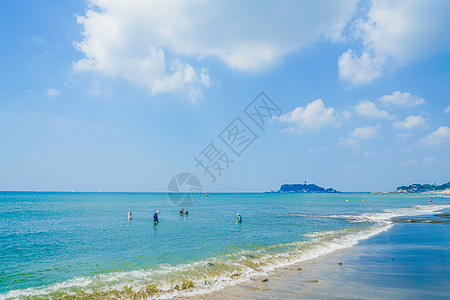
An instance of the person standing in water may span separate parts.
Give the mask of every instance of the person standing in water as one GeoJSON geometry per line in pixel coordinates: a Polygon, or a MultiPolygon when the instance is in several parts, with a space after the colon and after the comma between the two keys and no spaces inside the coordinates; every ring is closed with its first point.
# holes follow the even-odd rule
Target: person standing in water
{"type": "Polygon", "coordinates": [[[128,220],[131,221],[132,219],[132,215],[131,217],[132,213],[130,212],[128,212],[128,220]]]}
{"type": "Polygon", "coordinates": [[[159,222],[158,217],[159,211],[156,211],[153,216],[154,220],[154,223],[157,224],[159,222]]]}
{"type": "Polygon", "coordinates": [[[182,208],[180,212],[180,216],[183,216],[184,214],[184,209],[182,208]]]}
{"type": "Polygon", "coordinates": [[[238,216],[236,222],[238,223],[242,223],[242,217],[240,213],[238,213],[237,216],[238,216]]]}
{"type": "Polygon", "coordinates": [[[431,199],[434,197],[430,197],[430,204],[433,204],[433,200],[431,199]]]}

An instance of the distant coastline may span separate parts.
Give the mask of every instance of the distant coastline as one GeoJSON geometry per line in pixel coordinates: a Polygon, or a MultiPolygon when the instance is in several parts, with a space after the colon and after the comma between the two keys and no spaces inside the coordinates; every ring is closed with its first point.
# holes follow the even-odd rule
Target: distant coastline
{"type": "Polygon", "coordinates": [[[441,185],[431,184],[412,184],[408,186],[403,186],[397,187],[397,192],[400,193],[419,193],[437,191],[441,192],[442,191],[450,191],[450,182],[441,185]]]}

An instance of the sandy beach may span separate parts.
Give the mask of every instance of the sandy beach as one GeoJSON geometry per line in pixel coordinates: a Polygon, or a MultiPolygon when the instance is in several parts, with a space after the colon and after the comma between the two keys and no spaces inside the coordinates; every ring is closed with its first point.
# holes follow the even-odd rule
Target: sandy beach
{"type": "MultiPolygon", "coordinates": [[[[253,299],[297,299],[301,297],[316,298],[329,298],[332,280],[347,269],[348,267],[341,261],[345,261],[347,257],[361,250],[357,248],[342,250],[336,252],[322,257],[287,267],[278,269],[270,273],[266,276],[255,277],[244,283],[236,285],[214,293],[189,298],[191,299],[228,299],[232,298],[253,299]]],[[[348,298],[348,295],[339,295],[339,297],[348,298]]]]}
{"type": "Polygon", "coordinates": [[[266,276],[252,278],[251,280],[210,294],[197,296],[189,299],[297,299],[301,298],[310,299],[450,299],[450,277],[444,268],[450,263],[450,231],[449,224],[423,224],[398,224],[391,230],[364,241],[351,248],[336,251],[330,254],[271,272],[266,276]],[[434,234],[442,235],[442,240],[438,242],[429,237],[434,234]],[[407,238],[414,232],[414,238],[407,238]]]}
{"type": "Polygon", "coordinates": [[[209,1],[103,0],[54,1],[2,0],[0,67],[0,300],[181,299],[450,299],[450,0],[209,1]]]}
{"type": "Polygon", "coordinates": [[[198,299],[449,299],[450,291],[450,206],[446,197],[435,197],[433,205],[423,203],[429,200],[423,196],[398,194],[370,195],[360,202],[361,195],[332,195],[310,194],[285,197],[274,194],[216,194],[213,199],[200,203],[188,216],[181,217],[177,208],[170,204],[164,194],[102,193],[3,193],[6,211],[15,211],[20,206],[24,212],[2,215],[15,218],[4,218],[2,233],[6,247],[1,247],[0,299],[172,299],[178,297],[192,297],[198,299]],[[147,198],[152,198],[161,211],[161,223],[155,227],[147,198]],[[133,221],[127,221],[126,209],[134,200],[133,221]],[[219,207],[222,214],[230,216],[231,222],[210,213],[219,207]],[[245,217],[242,224],[236,224],[234,217],[238,209],[245,217]],[[86,203],[102,208],[95,211],[85,207],[86,203]],[[255,202],[259,206],[257,211],[253,210],[255,202]],[[275,214],[278,218],[267,218],[275,214]]]}

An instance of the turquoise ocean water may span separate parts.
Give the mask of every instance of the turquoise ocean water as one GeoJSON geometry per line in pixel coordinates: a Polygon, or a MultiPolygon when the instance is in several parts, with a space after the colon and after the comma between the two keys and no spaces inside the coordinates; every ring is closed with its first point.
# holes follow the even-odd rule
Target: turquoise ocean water
{"type": "Polygon", "coordinates": [[[354,245],[359,242],[391,229],[398,223],[436,223],[441,228],[435,239],[438,244],[442,230],[449,232],[450,197],[434,196],[432,205],[428,204],[430,195],[394,194],[275,194],[261,193],[211,194],[190,207],[185,207],[190,215],[181,217],[178,210],[164,193],[88,193],[0,192],[0,299],[29,298],[166,298],[199,294],[217,290],[246,280],[255,275],[261,275],[276,268],[309,259],[354,245]],[[160,210],[158,226],[153,224],[153,212],[160,210]],[[237,212],[243,215],[243,224],[235,223],[237,212]],[[127,221],[127,212],[133,212],[133,220],[127,221]]]}

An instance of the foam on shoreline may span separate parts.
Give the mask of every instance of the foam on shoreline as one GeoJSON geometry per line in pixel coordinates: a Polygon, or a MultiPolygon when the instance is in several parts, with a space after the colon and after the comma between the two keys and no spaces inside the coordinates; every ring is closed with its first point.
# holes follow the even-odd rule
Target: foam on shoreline
{"type": "Polygon", "coordinates": [[[161,265],[151,270],[140,270],[79,277],[44,287],[10,291],[6,294],[0,295],[0,299],[26,298],[79,298],[83,297],[112,298],[128,298],[135,297],[153,299],[167,299],[177,297],[187,297],[211,293],[247,281],[256,276],[263,276],[276,269],[319,257],[339,250],[352,247],[362,241],[388,230],[393,226],[392,218],[406,216],[414,216],[428,214],[450,207],[450,205],[420,205],[406,208],[385,210],[378,213],[366,213],[358,215],[335,215],[326,217],[343,218],[355,223],[361,223],[353,227],[334,231],[316,232],[308,234],[310,240],[285,244],[272,245],[253,250],[244,250],[237,253],[224,255],[177,266],[161,265]]]}

